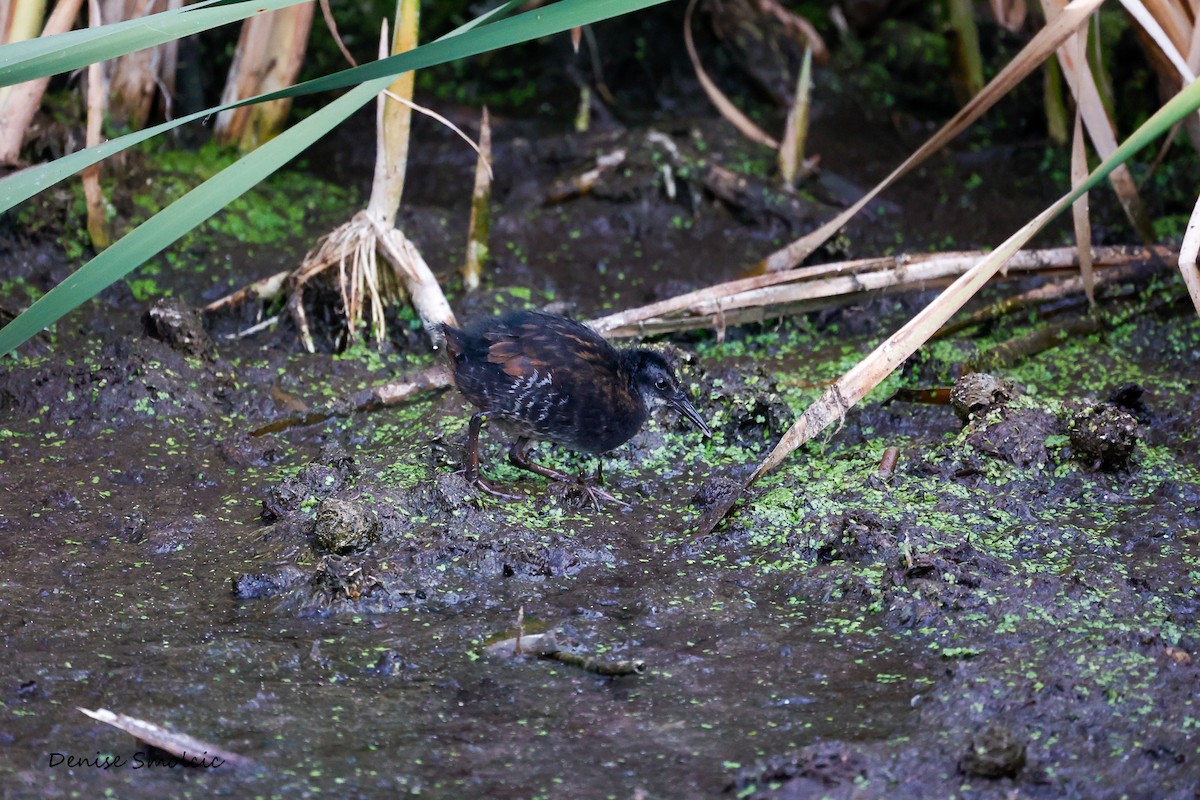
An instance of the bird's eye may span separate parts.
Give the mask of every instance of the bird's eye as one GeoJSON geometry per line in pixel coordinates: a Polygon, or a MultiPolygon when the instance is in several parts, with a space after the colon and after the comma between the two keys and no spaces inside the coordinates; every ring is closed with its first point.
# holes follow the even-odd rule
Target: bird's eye
{"type": "Polygon", "coordinates": [[[665,391],[669,389],[669,384],[666,378],[659,378],[655,383],[655,388],[661,391],[665,391]]]}

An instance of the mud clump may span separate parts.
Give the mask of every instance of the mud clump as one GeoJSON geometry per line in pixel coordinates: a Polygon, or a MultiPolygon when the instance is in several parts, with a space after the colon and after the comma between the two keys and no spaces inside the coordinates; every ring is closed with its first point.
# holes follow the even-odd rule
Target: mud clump
{"type": "Polygon", "coordinates": [[[1056,409],[1044,408],[1023,397],[1014,387],[998,378],[982,373],[964,375],[955,384],[950,395],[951,405],[965,425],[965,443],[980,453],[1019,466],[1044,466],[1056,460],[1056,454],[1051,452],[1050,443],[1064,438],[1070,443],[1070,453],[1090,468],[1114,471],[1128,467],[1139,439],[1137,412],[1149,419],[1139,387],[1122,387],[1113,395],[1136,410],[1132,412],[1115,402],[1069,401],[1056,409]]]}
{"type": "Polygon", "coordinates": [[[1138,421],[1130,412],[1109,403],[1100,403],[1095,405],[1071,409],[1067,429],[1072,449],[1079,459],[1093,467],[1113,471],[1126,467],[1130,461],[1138,440],[1138,421]]]}
{"type": "Polygon", "coordinates": [[[868,757],[844,742],[830,741],[805,746],[789,754],[773,757],[739,772],[728,789],[729,795],[741,798],[764,798],[768,797],[793,798],[826,796],[835,787],[854,784],[868,775],[868,757]]]}
{"type": "Polygon", "coordinates": [[[962,422],[967,423],[973,418],[984,416],[988,411],[1007,404],[1017,396],[1015,388],[994,376],[984,373],[969,373],[959,378],[951,390],[949,398],[951,406],[962,422]]]}
{"type": "Polygon", "coordinates": [[[308,464],[296,474],[271,487],[262,501],[264,520],[271,522],[283,519],[312,501],[325,499],[352,485],[359,472],[352,458],[340,454],[325,457],[325,463],[315,462],[308,464]]]}
{"type": "Polygon", "coordinates": [[[874,560],[881,553],[895,548],[898,537],[897,527],[886,523],[877,515],[865,510],[855,510],[841,515],[835,519],[830,527],[824,528],[815,555],[818,561],[829,563],[839,560],[855,563],[874,560]]]}
{"type": "Polygon", "coordinates": [[[321,503],[317,511],[313,532],[313,537],[317,547],[328,552],[342,554],[365,550],[380,540],[380,522],[377,513],[359,502],[331,496],[321,503]]]}
{"type": "Polygon", "coordinates": [[[231,582],[233,595],[240,599],[258,599],[274,596],[306,581],[307,575],[298,567],[287,565],[273,572],[253,573],[244,573],[233,576],[231,582]]]}
{"type": "Polygon", "coordinates": [[[967,427],[973,431],[966,438],[966,443],[982,454],[1019,466],[1044,466],[1051,461],[1046,442],[1051,436],[1061,433],[1061,425],[1053,414],[1038,408],[1004,408],[997,411],[995,415],[972,421],[967,427]]]}
{"type": "Polygon", "coordinates": [[[1026,744],[1006,727],[993,723],[986,726],[973,735],[966,751],[959,759],[959,768],[965,775],[992,779],[1006,777],[1015,777],[1026,764],[1026,744]]]}
{"type": "Polygon", "coordinates": [[[195,311],[177,298],[164,298],[155,303],[146,313],[145,324],[147,334],[164,342],[174,349],[186,355],[207,358],[212,358],[214,351],[214,345],[199,316],[195,311]]]}

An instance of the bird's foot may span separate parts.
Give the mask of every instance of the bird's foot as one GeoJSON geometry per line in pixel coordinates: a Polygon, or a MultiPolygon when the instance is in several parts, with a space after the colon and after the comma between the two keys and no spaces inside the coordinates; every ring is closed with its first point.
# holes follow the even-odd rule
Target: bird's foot
{"type": "Polygon", "coordinates": [[[463,476],[467,485],[481,492],[499,499],[509,501],[515,501],[527,499],[524,494],[506,492],[497,488],[481,476],[477,470],[464,469],[457,472],[463,476]]]}
{"type": "Polygon", "coordinates": [[[564,497],[569,498],[581,506],[590,503],[596,512],[601,511],[601,501],[610,502],[618,505],[627,511],[632,507],[601,487],[594,481],[581,472],[575,479],[568,478],[558,484],[562,489],[564,497]]]}

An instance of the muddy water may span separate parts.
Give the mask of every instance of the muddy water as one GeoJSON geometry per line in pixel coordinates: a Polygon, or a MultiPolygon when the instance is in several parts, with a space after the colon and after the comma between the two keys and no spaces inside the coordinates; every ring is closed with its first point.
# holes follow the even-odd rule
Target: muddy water
{"type": "Polygon", "coordinates": [[[279,613],[274,602],[238,600],[231,592],[230,577],[258,566],[247,559],[261,533],[257,495],[263,487],[220,458],[210,434],[127,422],[119,431],[42,442],[18,432],[4,443],[4,631],[8,797],[115,790],[120,796],[164,796],[190,791],[221,794],[417,791],[445,797],[480,791],[495,797],[626,795],[639,787],[661,796],[715,792],[727,779],[723,762],[740,762],[823,738],[875,740],[900,734],[911,716],[912,684],[880,682],[879,675],[917,676],[911,644],[819,635],[805,607],[746,571],[707,575],[662,545],[661,520],[637,511],[589,525],[588,539],[607,551],[606,564],[539,578],[471,574],[469,602],[438,592],[387,615],[342,614],[305,618],[279,613]],[[554,625],[581,642],[645,659],[649,675],[607,679],[551,662],[514,662],[483,656],[483,639],[512,629],[519,605],[527,608],[526,626],[554,625]],[[134,740],[82,717],[76,706],[117,710],[200,736],[255,760],[260,769],[235,772],[140,767],[134,740]],[[123,757],[129,764],[112,768],[50,766],[56,755],[123,757]]]}

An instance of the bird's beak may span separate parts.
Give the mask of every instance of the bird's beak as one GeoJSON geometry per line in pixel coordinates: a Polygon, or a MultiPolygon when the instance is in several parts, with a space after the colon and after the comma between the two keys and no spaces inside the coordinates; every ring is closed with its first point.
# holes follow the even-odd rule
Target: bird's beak
{"type": "Polygon", "coordinates": [[[668,403],[698,427],[703,434],[707,437],[711,437],[712,433],[709,427],[700,415],[688,398],[682,392],[678,392],[668,403]]]}

